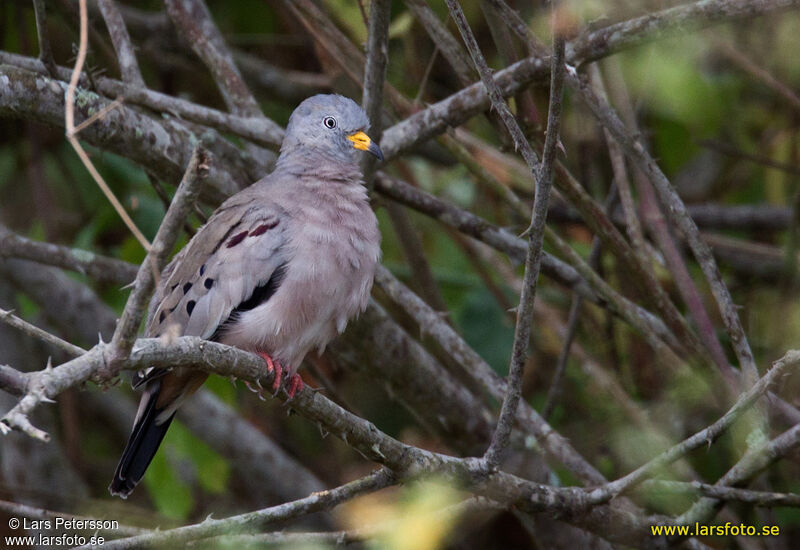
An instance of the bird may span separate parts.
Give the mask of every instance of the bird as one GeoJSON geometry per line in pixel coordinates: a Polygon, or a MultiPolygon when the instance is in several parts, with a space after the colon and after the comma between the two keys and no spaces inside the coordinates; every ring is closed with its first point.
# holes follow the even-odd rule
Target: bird
{"type": "MultiPolygon", "coordinates": [[[[364,152],[384,160],[380,147],[367,134],[370,119],[354,100],[337,94],[318,94],[302,101],[290,116],[274,171],[226,200],[164,269],[149,305],[146,333],[150,338],[177,335],[197,336],[258,354],[275,374],[273,388],[276,393],[283,387],[289,400],[304,386],[297,370],[308,351],[316,348],[320,353],[329,341],[344,330],[349,320],[366,309],[380,253],[380,234],[359,163],[364,152]]],[[[109,487],[110,494],[126,498],[141,480],[181,404],[205,382],[208,374],[195,368],[148,368],[134,374],[132,388],[143,390],[133,428],[109,487]]]]}

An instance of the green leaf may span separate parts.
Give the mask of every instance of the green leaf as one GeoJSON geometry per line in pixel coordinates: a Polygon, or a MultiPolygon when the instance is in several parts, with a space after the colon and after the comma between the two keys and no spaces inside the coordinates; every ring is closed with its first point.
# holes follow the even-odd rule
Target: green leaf
{"type": "Polygon", "coordinates": [[[174,434],[171,429],[167,437],[151,463],[144,478],[144,483],[148,490],[157,510],[165,516],[176,519],[185,520],[188,516],[193,506],[193,500],[190,489],[186,483],[179,479],[168,462],[167,451],[174,434]]]}

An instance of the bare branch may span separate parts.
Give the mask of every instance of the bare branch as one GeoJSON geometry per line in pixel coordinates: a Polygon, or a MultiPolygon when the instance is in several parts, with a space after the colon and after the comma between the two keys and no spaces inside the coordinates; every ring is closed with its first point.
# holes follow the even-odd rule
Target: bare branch
{"type": "Polygon", "coordinates": [[[197,147],[191,158],[181,182],[169,208],[160,226],[153,243],[139,269],[131,292],[112,339],[115,357],[120,358],[127,357],[135,339],[148,301],[156,282],[176,241],[181,229],[199,194],[201,185],[208,171],[208,159],[205,152],[201,147],[197,147]]]}
{"type": "Polygon", "coordinates": [[[750,0],[704,0],[693,3],[680,5],[611,25],[582,35],[568,45],[567,52],[568,63],[577,64],[584,64],[626,49],[668,36],[678,31],[696,30],[719,22],[750,18],[769,13],[779,12],[800,5],[797,0],[762,0],[754,2],[750,0]]]}
{"type": "Polygon", "coordinates": [[[86,528],[94,532],[98,532],[113,536],[134,536],[149,532],[149,530],[123,524],[117,522],[114,528],[102,528],[104,523],[111,523],[105,521],[101,518],[59,512],[35,507],[18,503],[0,500],[0,510],[13,517],[23,517],[38,520],[52,520],[56,518],[81,520],[102,526],[98,529],[92,528],[86,528]]]}
{"type": "Polygon", "coordinates": [[[11,312],[0,308],[0,320],[8,325],[17,329],[32,337],[42,341],[58,349],[62,350],[70,356],[78,356],[86,352],[83,348],[74,345],[44,330],[37,327],[18,317],[11,312]]]}
{"type": "Polygon", "coordinates": [[[604,502],[629,489],[657,470],[683,456],[692,450],[712,442],[728,429],[728,427],[756,402],[786,370],[800,364],[800,351],[793,350],[788,352],[780,359],[774,362],[771,369],[745,392],[740,397],[737,401],[719,420],[669,449],[647,463],[621,478],[591,491],[589,497],[592,502],[604,502]]]}
{"type": "MultiPolygon", "coordinates": [[[[370,5],[368,29],[367,55],[364,70],[362,104],[370,122],[370,131],[372,139],[379,143],[383,132],[383,97],[388,59],[388,48],[391,0],[373,0],[370,5]]],[[[368,189],[373,189],[373,173],[378,160],[370,155],[363,160],[362,164],[364,176],[368,189]]]]}
{"type": "MultiPolygon", "coordinates": [[[[333,489],[322,491],[301,499],[265,509],[217,520],[209,518],[200,523],[179,528],[106,542],[104,546],[113,550],[123,550],[160,545],[181,546],[188,541],[245,531],[252,531],[277,522],[303,516],[318,511],[329,509],[356,496],[370,493],[396,483],[392,475],[386,469],[380,469],[362,478],[333,489]]],[[[93,546],[84,546],[81,550],[90,550],[93,546]]]]}
{"type": "Polygon", "coordinates": [[[21,397],[25,394],[27,387],[27,379],[26,374],[6,365],[0,365],[0,390],[4,391],[16,397],[21,397]]]}
{"type": "Polygon", "coordinates": [[[47,70],[50,75],[56,77],[56,66],[47,32],[47,20],[46,9],[44,0],[33,0],[39,48],[39,59],[47,70]]]}
{"type": "Polygon", "coordinates": [[[96,169],[77,139],[74,113],[76,92],[82,69],[86,59],[88,44],[88,20],[86,0],[79,0],[80,26],[80,38],[79,49],[76,61],[66,94],[65,117],[65,123],[66,137],[93,178],[120,216],[127,227],[147,251],[151,245],[135,224],[117,198],[96,169]]]}
{"type": "Polygon", "coordinates": [[[701,495],[724,501],[734,501],[764,507],[800,507],[800,495],[751,490],[738,488],[713,485],[696,481],[686,482],[653,479],[643,482],[640,487],[641,490],[655,493],[701,495]]]}
{"type": "MultiPolygon", "coordinates": [[[[469,482],[478,494],[516,506],[525,511],[572,511],[585,510],[587,501],[583,490],[570,488],[555,488],[530,482],[502,472],[486,475],[481,460],[457,458],[428,451],[404,444],[380,431],[371,423],[348,412],[309,388],[303,388],[296,395],[291,406],[312,422],[320,423],[327,431],[341,439],[368,459],[386,465],[398,476],[411,477],[426,473],[437,473],[451,482],[469,482]]],[[[197,367],[225,376],[232,376],[255,383],[270,384],[275,373],[265,373],[262,360],[256,356],[235,348],[193,337],[181,337],[166,345],[158,339],[140,339],[135,345],[129,358],[118,363],[117,368],[138,370],[147,366],[197,367]]],[[[31,392],[3,418],[2,425],[28,431],[27,416],[44,396],[54,396],[67,388],[92,379],[110,360],[111,345],[101,343],[83,355],[56,368],[30,373],[30,388],[34,388],[38,399],[30,400],[31,392]]],[[[601,533],[608,530],[609,518],[624,522],[631,528],[620,535],[621,540],[633,541],[649,535],[646,519],[638,523],[612,507],[600,507],[570,518],[589,529],[601,533]]],[[[259,522],[262,516],[256,513],[239,520],[259,522]]],[[[225,524],[211,524],[216,529],[222,529],[225,524]]],[[[287,508],[295,510],[294,504],[288,503],[287,508]]]]}
{"type": "MultiPolygon", "coordinates": [[[[88,142],[131,159],[167,180],[179,181],[198,140],[193,131],[180,121],[172,117],[150,117],[139,111],[122,106],[110,112],[105,119],[82,130],[80,137],[88,142]]],[[[66,83],[21,68],[5,65],[0,67],[0,83],[8,78],[8,85],[0,96],[0,115],[37,120],[51,125],[64,127],[65,98],[66,83]]],[[[212,130],[207,130],[200,140],[217,161],[210,163],[208,182],[204,189],[204,198],[216,204],[263,175],[263,168],[212,130]]],[[[95,93],[81,88],[77,93],[81,101],[75,108],[85,119],[106,107],[112,102],[95,93]]]]}
{"type": "MultiPolygon", "coordinates": [[[[800,445],[800,424],[796,424],[772,440],[749,449],[742,458],[721,477],[714,486],[718,488],[739,485],[751,479],[778,459],[786,456],[800,445]]],[[[686,512],[675,520],[682,525],[686,522],[707,522],[725,502],[716,498],[703,498],[698,501],[686,512]]]]}
{"type": "Polygon", "coordinates": [[[123,81],[136,87],[144,88],[145,84],[136,59],[135,51],[123,19],[113,0],[98,0],[98,4],[109,32],[117,57],[123,81]]]}
{"type": "Polygon", "coordinates": [[[202,60],[211,72],[228,108],[234,113],[243,116],[264,117],[257,102],[247,87],[239,72],[219,30],[213,21],[207,8],[202,0],[166,0],[165,5],[170,18],[186,41],[202,60]]]}
{"type": "Polygon", "coordinates": [[[136,276],[136,269],[131,269],[132,265],[120,260],[99,255],[89,251],[32,240],[17,234],[0,224],[0,258],[16,258],[30,260],[75,271],[100,282],[128,284],[136,276]]]}

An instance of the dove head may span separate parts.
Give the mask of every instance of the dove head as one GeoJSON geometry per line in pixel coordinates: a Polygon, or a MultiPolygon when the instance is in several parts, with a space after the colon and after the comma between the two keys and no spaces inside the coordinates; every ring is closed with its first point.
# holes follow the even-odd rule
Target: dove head
{"type": "Polygon", "coordinates": [[[369,120],[363,109],[354,101],[344,96],[332,94],[319,94],[304,100],[294,111],[290,117],[281,149],[281,158],[293,157],[297,154],[312,157],[319,156],[322,160],[335,161],[349,164],[358,162],[361,152],[368,152],[383,161],[382,152],[376,143],[372,141],[366,133],[369,127],[369,120]]]}

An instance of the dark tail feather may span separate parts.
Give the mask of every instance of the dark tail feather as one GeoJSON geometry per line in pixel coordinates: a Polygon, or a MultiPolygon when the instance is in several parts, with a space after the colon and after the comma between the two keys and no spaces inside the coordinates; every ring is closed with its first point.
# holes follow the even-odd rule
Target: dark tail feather
{"type": "Polygon", "coordinates": [[[134,425],[133,429],[109,487],[110,494],[126,498],[130,494],[141,479],[154,456],[168,429],[175,413],[160,424],[155,423],[161,411],[155,407],[160,388],[161,381],[154,381],[152,390],[149,387],[142,399],[147,399],[144,410],[134,425]]]}

